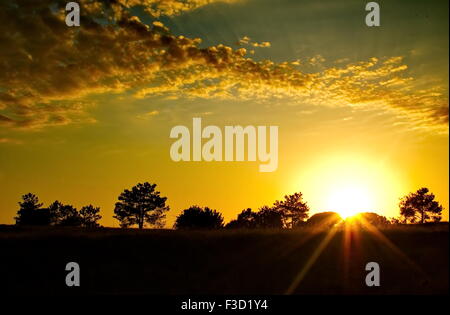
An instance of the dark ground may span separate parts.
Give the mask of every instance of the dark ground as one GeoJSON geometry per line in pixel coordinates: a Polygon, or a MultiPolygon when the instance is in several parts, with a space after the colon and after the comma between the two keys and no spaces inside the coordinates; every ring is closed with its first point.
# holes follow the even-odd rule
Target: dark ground
{"type": "MultiPolygon", "coordinates": [[[[19,228],[11,226],[0,226],[0,268],[1,290],[8,294],[71,294],[75,291],[84,294],[284,294],[329,231],[212,231],[130,230],[110,229],[88,230],[77,229],[19,228]],[[71,261],[79,262],[81,270],[81,288],[65,287],[65,264],[71,261]]],[[[448,294],[449,278],[449,246],[448,223],[435,226],[408,226],[384,229],[380,231],[400,250],[395,250],[369,232],[357,230],[349,233],[350,246],[344,246],[345,231],[337,231],[331,240],[293,293],[300,294],[448,294]],[[367,287],[365,283],[365,264],[372,261],[379,263],[381,270],[381,287],[367,287]],[[348,255],[344,255],[345,248],[349,248],[348,255]]]]}

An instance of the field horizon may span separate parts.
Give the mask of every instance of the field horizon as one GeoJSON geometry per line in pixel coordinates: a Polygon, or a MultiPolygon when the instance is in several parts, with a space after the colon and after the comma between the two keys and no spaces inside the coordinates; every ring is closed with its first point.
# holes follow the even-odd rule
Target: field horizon
{"type": "Polygon", "coordinates": [[[166,294],[170,295],[191,294],[245,294],[249,295],[314,294],[448,294],[448,265],[449,261],[448,242],[449,222],[435,224],[398,226],[377,229],[382,237],[364,229],[337,230],[332,233],[328,230],[306,228],[290,230],[220,230],[208,231],[104,228],[92,229],[81,228],[0,226],[0,263],[1,277],[6,280],[6,295],[28,294],[47,295],[95,294],[166,294]],[[64,283],[65,265],[72,260],[80,264],[82,287],[66,287],[64,283]],[[368,287],[365,283],[365,265],[373,260],[380,265],[381,287],[368,287]]]}

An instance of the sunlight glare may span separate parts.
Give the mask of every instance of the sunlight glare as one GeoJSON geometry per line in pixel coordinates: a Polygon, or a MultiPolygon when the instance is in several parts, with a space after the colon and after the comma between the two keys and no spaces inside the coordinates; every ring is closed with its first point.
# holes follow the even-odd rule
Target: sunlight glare
{"type": "Polygon", "coordinates": [[[361,187],[357,187],[347,186],[345,187],[340,187],[333,191],[328,198],[327,203],[327,209],[338,213],[344,219],[354,215],[360,212],[373,211],[374,203],[373,199],[370,195],[369,191],[361,187]]]}
{"type": "Polygon", "coordinates": [[[402,176],[384,160],[375,160],[367,155],[359,154],[340,154],[336,153],[316,160],[308,166],[308,171],[299,171],[297,176],[293,177],[292,191],[298,191],[300,186],[311,207],[311,214],[327,211],[337,212],[344,219],[361,212],[374,212],[386,216],[392,216],[397,212],[398,199],[406,190],[403,186],[402,176]]]}

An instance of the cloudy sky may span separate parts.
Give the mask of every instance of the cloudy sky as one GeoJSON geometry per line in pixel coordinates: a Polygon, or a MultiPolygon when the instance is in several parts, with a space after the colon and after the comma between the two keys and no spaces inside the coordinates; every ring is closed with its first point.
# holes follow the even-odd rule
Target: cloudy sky
{"type": "Polygon", "coordinates": [[[448,220],[448,1],[381,1],[381,27],[367,27],[365,23],[365,1],[272,0],[81,0],[81,27],[66,27],[64,20],[64,0],[9,0],[0,2],[0,219],[0,223],[12,223],[21,194],[33,191],[46,204],[56,199],[79,207],[91,203],[101,207],[105,225],[118,226],[112,217],[115,200],[122,190],[142,181],[155,182],[171,207],[167,225],[185,208],[193,204],[205,205],[222,211],[228,221],[246,207],[257,208],[281,198],[284,194],[302,191],[313,212],[336,210],[336,195],[360,193],[363,210],[372,210],[389,217],[397,215],[399,197],[424,186],[429,187],[445,208],[444,218],[448,220]],[[202,117],[203,125],[279,125],[279,167],[274,173],[260,173],[256,162],[172,162],[169,153],[171,128],[177,125],[192,126],[192,117],[202,117]]]}

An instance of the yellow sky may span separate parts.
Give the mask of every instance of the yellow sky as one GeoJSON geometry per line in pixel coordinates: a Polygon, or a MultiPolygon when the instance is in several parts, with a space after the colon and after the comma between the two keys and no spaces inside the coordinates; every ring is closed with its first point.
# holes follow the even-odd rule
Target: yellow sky
{"type": "MultiPolygon", "coordinates": [[[[226,221],[233,219],[241,210],[269,205],[286,194],[302,191],[313,213],[321,211],[374,211],[388,217],[397,216],[399,198],[424,186],[429,188],[445,208],[443,218],[448,221],[449,196],[448,191],[448,2],[391,1],[382,5],[382,27],[369,29],[364,22],[365,12],[359,1],[280,1],[275,11],[271,0],[230,1],[169,1],[159,8],[155,1],[138,0],[108,10],[101,6],[87,6],[82,10],[97,29],[82,25],[79,32],[67,28],[60,10],[40,11],[41,16],[25,6],[12,7],[16,15],[5,15],[8,0],[0,5],[0,31],[6,36],[1,42],[0,91],[0,223],[12,224],[21,195],[30,192],[37,194],[46,205],[56,199],[80,207],[87,204],[100,206],[104,226],[119,226],[112,216],[117,196],[125,189],[145,180],[156,184],[172,209],[168,215],[168,227],[182,210],[194,204],[215,208],[224,214],[226,221]],[[229,125],[279,126],[279,163],[275,173],[258,172],[259,162],[175,162],[170,159],[170,129],[177,125],[192,126],[193,117],[202,117],[203,124],[223,127],[229,125]],[[123,20],[112,29],[106,21],[112,13],[123,20]]],[[[38,5],[47,8],[53,1],[45,0],[38,5]]]]}

